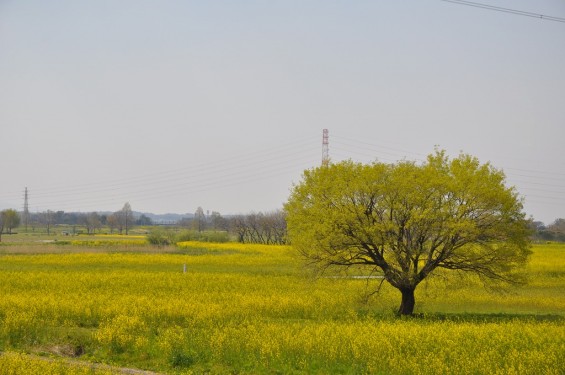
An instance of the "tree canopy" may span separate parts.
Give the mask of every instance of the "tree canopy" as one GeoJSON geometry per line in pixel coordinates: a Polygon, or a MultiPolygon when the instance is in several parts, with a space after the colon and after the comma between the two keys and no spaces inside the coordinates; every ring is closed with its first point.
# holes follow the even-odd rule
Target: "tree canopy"
{"type": "Polygon", "coordinates": [[[20,216],[16,210],[12,209],[8,209],[6,210],[5,210],[0,213],[2,222],[2,227],[6,229],[7,233],[11,234],[12,233],[12,229],[18,227],[20,224],[20,220],[21,222],[20,216]]]}
{"type": "Polygon", "coordinates": [[[402,300],[398,314],[409,315],[413,313],[415,301],[414,292],[419,283],[439,268],[472,272],[486,281],[493,280],[515,283],[519,280],[513,271],[526,262],[530,251],[528,223],[522,210],[522,202],[514,188],[505,186],[505,174],[488,164],[481,164],[477,158],[464,154],[450,160],[443,151],[437,151],[421,163],[403,161],[392,164],[379,163],[363,164],[346,161],[305,171],[301,182],[294,187],[285,206],[290,241],[310,263],[323,270],[335,266],[366,266],[370,271],[381,273],[386,281],[401,292],[402,300]]]}

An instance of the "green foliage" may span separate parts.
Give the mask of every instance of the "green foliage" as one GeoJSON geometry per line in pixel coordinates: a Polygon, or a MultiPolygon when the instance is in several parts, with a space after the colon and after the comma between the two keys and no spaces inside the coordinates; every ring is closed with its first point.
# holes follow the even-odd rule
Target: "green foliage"
{"type": "Polygon", "coordinates": [[[151,230],[147,236],[147,240],[151,245],[162,246],[166,246],[171,244],[174,240],[174,234],[171,232],[158,227],[151,230]]]}
{"type": "Polygon", "coordinates": [[[558,218],[551,224],[546,227],[540,222],[533,222],[532,225],[535,231],[535,235],[534,237],[536,240],[551,241],[565,242],[565,219],[561,218],[558,218]]]}
{"type": "Polygon", "coordinates": [[[421,164],[405,161],[394,164],[375,163],[367,165],[347,161],[305,171],[303,181],[294,188],[285,208],[291,242],[310,262],[323,270],[335,266],[360,266],[383,275],[388,282],[403,293],[403,302],[398,312],[411,314],[413,307],[413,292],[417,285],[438,268],[473,272],[488,281],[518,282],[519,278],[513,271],[526,263],[529,253],[529,229],[522,210],[522,204],[515,190],[504,185],[505,175],[488,164],[480,164],[476,158],[466,155],[450,160],[443,152],[437,151],[421,164]]]}
{"type": "Polygon", "coordinates": [[[211,242],[224,243],[230,240],[228,233],[223,231],[202,231],[200,232],[196,230],[185,230],[176,235],[174,241],[176,243],[190,241],[211,242]]]}
{"type": "Polygon", "coordinates": [[[0,212],[0,229],[6,229],[7,233],[12,233],[12,229],[13,229],[19,226],[21,220],[19,215],[17,211],[13,209],[8,209],[0,212]]]}

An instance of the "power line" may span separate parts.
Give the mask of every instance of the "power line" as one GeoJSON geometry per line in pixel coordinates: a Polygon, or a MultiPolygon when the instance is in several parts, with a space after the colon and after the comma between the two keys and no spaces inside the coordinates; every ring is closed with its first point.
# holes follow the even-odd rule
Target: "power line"
{"type": "Polygon", "coordinates": [[[303,170],[305,165],[310,165],[314,155],[313,151],[308,159],[300,158],[294,158],[300,164],[294,164],[292,158],[290,165],[288,159],[266,165],[262,167],[245,170],[235,170],[230,173],[214,174],[211,178],[210,176],[190,182],[165,185],[161,187],[141,187],[137,189],[123,190],[123,189],[111,195],[105,194],[96,198],[92,197],[85,199],[83,194],[76,194],[72,196],[66,196],[63,198],[54,198],[41,202],[41,207],[56,206],[65,206],[79,204],[81,208],[91,207],[95,207],[105,203],[130,199],[131,200],[144,200],[176,195],[182,195],[213,190],[217,190],[258,181],[262,181],[271,177],[280,176],[280,172],[295,172],[298,170],[303,170]],[[278,163],[283,165],[274,168],[278,163]]]}
{"type": "MultiPolygon", "coordinates": [[[[426,155],[402,148],[393,148],[383,144],[372,143],[355,138],[349,138],[334,134],[333,138],[334,150],[341,151],[337,156],[342,156],[343,159],[351,158],[354,155],[362,156],[371,160],[383,160],[393,162],[404,160],[410,156],[410,160],[421,162],[426,161],[426,155]]],[[[562,183],[565,182],[565,174],[558,171],[504,167],[503,170],[507,178],[520,178],[535,179],[534,184],[554,187],[565,188],[562,183]],[[543,181],[547,183],[539,183],[543,181]]],[[[529,183],[523,180],[519,182],[529,183]]]]}
{"type": "Polygon", "coordinates": [[[116,180],[100,181],[92,184],[84,183],[73,186],[52,187],[47,189],[37,188],[35,195],[37,204],[36,209],[53,207],[74,209],[78,206],[82,209],[90,207],[95,208],[126,200],[143,201],[153,200],[165,197],[186,195],[222,189],[265,181],[277,176],[285,175],[290,179],[298,178],[298,173],[315,165],[316,148],[313,147],[313,137],[299,142],[254,152],[234,155],[230,158],[190,165],[185,167],[162,171],[151,171],[145,174],[116,180]]]}
{"type": "MultiPolygon", "coordinates": [[[[269,168],[286,167],[300,168],[304,166],[312,166],[314,152],[313,137],[299,142],[294,142],[277,147],[233,155],[229,158],[223,158],[218,160],[195,163],[179,168],[149,171],[144,174],[102,181],[85,182],[71,186],[63,185],[47,187],[37,187],[35,195],[36,201],[53,200],[57,199],[70,201],[72,198],[90,194],[94,195],[103,193],[112,194],[117,191],[135,191],[152,189],[158,191],[174,186],[190,185],[192,181],[206,181],[217,176],[229,177],[248,173],[251,171],[255,173],[266,173],[269,168]]],[[[9,194],[1,197],[8,200],[12,199],[9,194]]]]}
{"type": "Polygon", "coordinates": [[[300,142],[293,142],[277,148],[266,148],[261,150],[234,155],[214,161],[205,161],[178,168],[155,171],[150,171],[144,174],[119,178],[108,181],[101,181],[87,182],[70,186],[65,185],[53,186],[41,189],[41,192],[36,194],[36,197],[44,197],[54,195],[62,195],[75,192],[81,192],[94,189],[99,190],[113,190],[130,186],[136,187],[142,184],[146,185],[151,184],[159,184],[167,181],[172,182],[188,178],[193,179],[204,175],[219,173],[236,168],[252,166],[256,164],[263,164],[268,163],[273,160],[288,160],[288,154],[297,155],[306,151],[311,153],[312,139],[300,142]]]}
{"type": "Polygon", "coordinates": [[[535,18],[538,18],[544,20],[559,22],[565,23],[565,18],[551,16],[530,12],[513,9],[494,6],[491,5],[461,0],[440,0],[442,1],[462,5],[474,7],[484,9],[501,12],[518,15],[535,18]]]}
{"type": "MultiPolygon", "coordinates": [[[[506,176],[506,183],[515,186],[520,195],[526,198],[526,202],[530,204],[552,202],[553,206],[561,206],[565,200],[563,196],[565,187],[562,183],[565,174],[551,171],[516,168],[502,168],[506,176]],[[506,169],[510,170],[510,173],[506,173],[506,169]]],[[[421,154],[406,149],[401,146],[395,148],[387,146],[384,144],[378,144],[355,138],[344,137],[339,135],[334,135],[333,149],[337,160],[355,157],[373,160],[382,160],[394,163],[406,159],[407,155],[412,155],[416,156],[415,161],[424,161],[425,157],[421,154]]]]}
{"type": "MultiPolygon", "coordinates": [[[[299,177],[297,173],[318,164],[319,138],[313,136],[274,147],[234,154],[229,158],[222,158],[218,160],[209,160],[169,169],[149,170],[140,175],[125,176],[116,179],[100,180],[90,184],[86,182],[70,186],[63,185],[46,188],[36,187],[34,196],[39,208],[44,209],[51,207],[76,210],[77,206],[82,210],[89,208],[99,209],[103,206],[117,206],[124,201],[133,201],[140,205],[167,197],[185,197],[195,200],[194,195],[212,191],[221,192],[222,196],[232,195],[233,187],[248,185],[251,193],[258,183],[266,183],[262,188],[275,189],[276,179],[282,176],[288,181],[299,177]]],[[[565,174],[536,169],[508,168],[507,183],[515,186],[520,195],[525,198],[527,204],[550,203],[555,207],[561,207],[564,201],[565,187],[564,182],[565,174]]],[[[416,162],[425,160],[425,156],[399,143],[391,147],[390,142],[380,140],[374,143],[371,139],[333,134],[332,141],[336,161],[349,158],[367,160],[383,160],[393,162],[404,160],[412,156],[416,162]]],[[[242,197],[233,195],[237,200],[242,197]]]]}

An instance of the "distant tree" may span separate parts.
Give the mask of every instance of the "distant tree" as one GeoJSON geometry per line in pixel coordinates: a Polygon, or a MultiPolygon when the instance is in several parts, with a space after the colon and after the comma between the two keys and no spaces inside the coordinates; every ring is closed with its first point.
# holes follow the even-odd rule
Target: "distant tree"
{"type": "Polygon", "coordinates": [[[148,226],[153,225],[153,221],[149,217],[144,214],[143,214],[135,221],[136,225],[143,226],[148,226]]]}
{"type": "Polygon", "coordinates": [[[57,211],[52,213],[52,222],[55,224],[70,224],[70,225],[74,224],[78,224],[77,222],[73,222],[69,220],[69,214],[68,214],[63,211],[57,211]]]}
{"type": "Polygon", "coordinates": [[[558,218],[551,224],[546,228],[546,232],[548,232],[551,237],[552,240],[561,241],[561,242],[565,242],[565,219],[561,218],[558,218]]]}
{"type": "Polygon", "coordinates": [[[106,224],[110,229],[110,233],[112,233],[117,229],[120,227],[120,220],[119,215],[118,213],[114,213],[110,215],[109,215],[106,220],[106,224]]]}
{"type": "Polygon", "coordinates": [[[247,242],[254,243],[267,243],[264,239],[264,233],[262,225],[263,219],[264,214],[260,212],[258,213],[254,212],[246,215],[246,220],[245,222],[248,228],[247,232],[248,236],[247,242]]]}
{"type": "Polygon", "coordinates": [[[229,221],[229,228],[232,233],[235,233],[239,242],[246,243],[279,244],[285,244],[287,236],[285,213],[281,210],[265,213],[261,212],[255,213],[255,212],[244,215],[239,215],[231,217],[229,221]]]}
{"type": "Polygon", "coordinates": [[[50,235],[50,231],[51,227],[54,223],[55,216],[53,211],[49,210],[42,212],[41,215],[40,220],[45,227],[48,235],[50,235]]]}
{"type": "Polygon", "coordinates": [[[302,182],[295,186],[285,207],[291,242],[310,264],[318,269],[362,267],[368,271],[381,273],[386,281],[401,292],[400,315],[413,315],[415,303],[414,291],[419,284],[439,268],[477,274],[484,282],[495,281],[516,283],[521,280],[513,271],[528,260],[530,231],[522,210],[522,203],[514,189],[505,187],[505,175],[488,164],[480,164],[476,158],[466,155],[450,160],[442,151],[437,151],[421,164],[405,161],[393,164],[377,163],[366,165],[348,161],[305,171],[302,182]]]}
{"type": "Polygon", "coordinates": [[[268,224],[272,231],[272,242],[270,243],[277,244],[287,244],[287,229],[286,216],[285,212],[281,210],[278,210],[271,213],[267,216],[269,219],[268,224]]]}
{"type": "Polygon", "coordinates": [[[33,232],[35,232],[35,229],[39,226],[41,225],[41,214],[36,212],[34,213],[30,213],[29,224],[30,225],[33,232]]]}
{"type": "Polygon", "coordinates": [[[16,210],[12,209],[7,209],[2,212],[3,220],[3,225],[5,229],[6,229],[8,234],[12,234],[12,229],[17,227],[19,226],[21,221],[20,216],[16,210]]]}
{"type": "Polygon", "coordinates": [[[94,234],[96,230],[101,228],[101,222],[99,214],[95,212],[92,212],[84,216],[85,221],[85,225],[87,229],[88,234],[94,234]]]}
{"type": "Polygon", "coordinates": [[[178,220],[177,224],[182,227],[188,228],[192,228],[193,224],[193,218],[188,217],[184,217],[179,220],[178,220]]]}
{"type": "Polygon", "coordinates": [[[4,230],[4,211],[1,211],[0,214],[0,241],[1,243],[2,235],[2,234],[4,230]]]}
{"type": "Polygon", "coordinates": [[[235,233],[237,236],[237,241],[241,243],[246,243],[247,233],[248,229],[246,224],[246,220],[244,215],[237,215],[230,218],[229,223],[229,227],[231,232],[235,233]]]}
{"type": "Polygon", "coordinates": [[[78,221],[78,224],[86,228],[87,229],[87,233],[90,234],[90,230],[88,224],[88,219],[86,214],[81,214],[78,221]]]}
{"type": "Polygon", "coordinates": [[[534,231],[537,232],[547,229],[543,222],[539,221],[535,221],[531,220],[529,223],[530,228],[534,231]]]}
{"type": "Polygon", "coordinates": [[[228,228],[227,220],[221,216],[222,215],[218,212],[214,211],[211,214],[211,224],[213,229],[217,231],[218,230],[227,230],[228,228]]]}
{"type": "Polygon", "coordinates": [[[565,233],[565,219],[561,218],[557,218],[553,223],[548,226],[548,229],[556,232],[565,233]]]}
{"type": "Polygon", "coordinates": [[[124,229],[127,236],[128,234],[134,221],[132,208],[128,201],[126,202],[123,207],[119,212],[120,226],[120,234],[124,229]]]}
{"type": "Polygon", "coordinates": [[[4,210],[0,212],[0,241],[1,243],[2,233],[3,233],[6,226],[8,214],[8,210],[4,210]]]}
{"type": "Polygon", "coordinates": [[[536,221],[530,220],[529,224],[530,228],[532,231],[533,235],[533,239],[536,240],[548,241],[553,240],[554,236],[554,234],[548,230],[544,223],[540,221],[536,221]]]}
{"type": "Polygon", "coordinates": [[[61,223],[75,226],[79,224],[80,218],[80,217],[85,214],[75,213],[64,213],[62,221],[63,222],[55,221],[55,223],[61,223]]]}
{"type": "Polygon", "coordinates": [[[206,224],[206,216],[203,211],[202,207],[198,207],[194,215],[193,225],[195,230],[199,231],[197,232],[202,232],[202,230],[205,230],[206,224]]]}

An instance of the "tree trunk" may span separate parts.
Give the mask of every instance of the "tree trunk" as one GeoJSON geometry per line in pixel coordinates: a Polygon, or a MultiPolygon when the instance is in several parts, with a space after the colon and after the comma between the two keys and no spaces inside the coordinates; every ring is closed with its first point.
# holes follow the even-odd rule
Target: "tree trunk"
{"type": "Polygon", "coordinates": [[[401,304],[399,308],[398,313],[400,315],[412,315],[414,310],[415,302],[414,291],[415,289],[408,288],[399,289],[402,294],[402,297],[401,304]]]}

